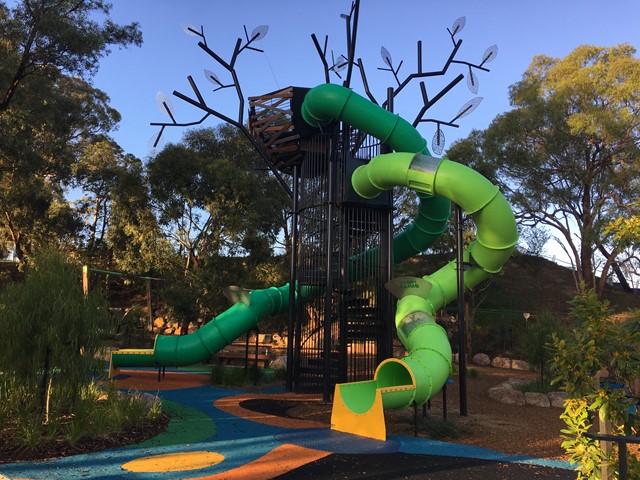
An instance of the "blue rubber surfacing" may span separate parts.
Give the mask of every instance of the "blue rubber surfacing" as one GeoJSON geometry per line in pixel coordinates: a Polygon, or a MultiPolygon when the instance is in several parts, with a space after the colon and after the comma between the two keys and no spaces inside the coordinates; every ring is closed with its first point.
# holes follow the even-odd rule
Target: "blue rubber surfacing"
{"type": "MultiPolygon", "coordinates": [[[[402,453],[484,459],[494,461],[519,463],[565,469],[573,469],[569,462],[511,455],[471,446],[411,437],[390,435],[386,442],[365,438],[321,428],[307,429],[289,429],[261,424],[237,417],[214,407],[213,403],[220,398],[248,393],[238,390],[204,386],[177,390],[149,391],[158,394],[162,398],[200,410],[215,422],[218,431],[212,436],[193,443],[167,446],[140,448],[130,447],[44,461],[0,465],[0,473],[8,478],[55,479],[161,479],[189,478],[215,474],[236,468],[259,458],[285,443],[340,454],[371,454],[402,453]],[[205,451],[221,453],[225,458],[221,463],[201,469],[180,472],[138,473],[121,470],[121,465],[129,461],[149,456],[190,451],[205,451]]],[[[270,388],[268,393],[275,393],[279,390],[270,388]]]]}

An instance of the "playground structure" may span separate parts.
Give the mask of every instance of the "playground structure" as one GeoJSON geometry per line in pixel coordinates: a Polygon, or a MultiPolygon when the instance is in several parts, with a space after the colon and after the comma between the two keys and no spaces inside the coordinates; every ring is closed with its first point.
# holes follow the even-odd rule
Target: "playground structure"
{"type": "MultiPolygon", "coordinates": [[[[207,112],[203,120],[212,114],[242,129],[285,189],[293,184],[292,252],[290,282],[284,286],[252,291],[232,289],[233,306],[192,334],[184,336],[157,336],[152,349],[125,349],[111,353],[110,377],[122,366],[176,367],[205,361],[253,327],[267,315],[289,312],[288,372],[287,389],[295,391],[321,391],[328,402],[333,392],[333,429],[384,440],[386,436],[383,409],[423,404],[442,388],[450,374],[452,350],[445,332],[434,320],[434,312],[459,296],[456,261],[423,278],[393,278],[393,266],[428,249],[444,230],[449,219],[451,201],[457,204],[476,221],[477,237],[462,256],[470,268],[464,272],[464,289],[470,289],[502,267],[518,241],[513,212],[496,186],[466,166],[431,156],[426,142],[415,128],[428,108],[464,78],[459,75],[430,100],[422,83],[425,105],[413,124],[390,112],[394,98],[412,78],[445,74],[451,63],[466,63],[473,80],[472,66],[479,68],[495,56],[495,49],[488,49],[480,66],[453,60],[462,41],[453,38],[465,23],[458,20],[449,32],[455,47],[441,72],[426,72],[422,70],[420,42],[418,46],[418,72],[406,78],[381,106],[374,103],[365,81],[368,100],[348,89],[353,66],[357,64],[364,78],[362,62],[355,62],[354,51],[359,2],[355,1],[346,19],[350,32],[346,60],[329,68],[325,49],[312,37],[324,64],[327,83],[310,90],[292,87],[250,99],[249,130],[240,114],[237,122],[208,107],[191,76],[189,81],[197,100],[175,91],[175,95],[207,112]],[[416,191],[420,203],[416,217],[406,230],[392,238],[392,190],[396,185],[416,191]],[[399,298],[395,311],[396,332],[409,354],[402,359],[391,358],[394,309],[391,293],[399,298]],[[346,69],[344,86],[329,83],[329,73],[346,69]],[[286,183],[283,174],[292,178],[286,183]]],[[[266,32],[258,27],[243,47],[239,38],[231,62],[225,62],[202,41],[198,44],[234,76],[234,86],[240,92],[233,66],[238,54],[266,32]]],[[[445,143],[440,125],[456,126],[453,122],[473,110],[480,100],[475,99],[465,105],[450,123],[438,121],[433,147],[440,152],[445,143]]],[[[400,67],[394,69],[390,54],[383,48],[382,59],[396,78],[400,67]]],[[[204,38],[204,33],[189,26],[190,32],[204,38]]],[[[477,78],[470,87],[477,92],[477,78]]],[[[180,126],[173,117],[171,124],[157,124],[180,126]]]]}
{"type": "MultiPolygon", "coordinates": [[[[497,273],[510,255],[517,240],[515,220],[508,204],[496,186],[469,168],[451,161],[430,157],[425,141],[409,123],[343,87],[326,83],[309,91],[302,106],[302,114],[307,122],[325,126],[338,119],[383,140],[397,152],[378,156],[354,171],[352,182],[355,192],[366,198],[372,198],[395,186],[405,186],[422,195],[422,202],[430,203],[442,198],[458,203],[474,218],[477,228],[477,237],[464,254],[475,265],[465,273],[465,288],[472,288],[493,273],[497,273]]],[[[335,429],[385,439],[383,408],[404,408],[414,403],[421,405],[441,389],[451,372],[451,349],[445,332],[433,319],[434,312],[457,297],[456,264],[450,263],[433,274],[417,279],[396,282],[399,299],[395,318],[398,335],[409,353],[403,360],[388,358],[378,366],[373,380],[335,385],[333,425],[335,429]]],[[[199,330],[189,335],[177,337],[158,336],[153,349],[115,351],[111,358],[111,369],[123,366],[182,366],[204,361],[255,325],[264,316],[286,311],[289,307],[290,285],[247,292],[242,300],[199,330]]],[[[298,284],[294,294],[299,304],[318,290],[318,286],[298,284]]],[[[394,241],[399,259],[408,253],[399,248],[402,237],[398,236],[394,241]]],[[[377,248],[362,253],[366,258],[378,259],[377,248]]]]}

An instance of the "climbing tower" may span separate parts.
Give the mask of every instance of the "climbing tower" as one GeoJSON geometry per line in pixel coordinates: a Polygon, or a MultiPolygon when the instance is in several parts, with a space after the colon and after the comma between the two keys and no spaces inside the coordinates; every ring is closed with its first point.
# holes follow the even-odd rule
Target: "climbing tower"
{"type": "Polygon", "coordinates": [[[301,117],[300,110],[307,88],[289,87],[269,94],[249,98],[250,113],[249,124],[250,131],[276,168],[293,180],[291,282],[295,287],[295,296],[305,296],[305,302],[291,302],[289,316],[290,361],[288,385],[292,390],[321,392],[328,399],[337,383],[356,381],[371,378],[379,362],[391,355],[392,321],[392,298],[383,286],[392,278],[392,195],[388,193],[373,200],[362,199],[353,190],[350,179],[355,168],[366,163],[381,151],[381,142],[341,122],[318,128],[309,127],[301,117]]]}

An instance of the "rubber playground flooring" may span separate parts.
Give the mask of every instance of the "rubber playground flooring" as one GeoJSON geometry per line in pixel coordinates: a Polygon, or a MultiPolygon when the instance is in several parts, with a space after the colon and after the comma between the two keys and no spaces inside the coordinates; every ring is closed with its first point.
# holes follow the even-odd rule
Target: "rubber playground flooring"
{"type": "Polygon", "coordinates": [[[333,431],[325,424],[281,417],[242,408],[239,403],[249,399],[302,397],[282,392],[281,388],[272,388],[250,393],[237,390],[208,386],[208,375],[171,371],[158,383],[155,370],[124,370],[116,381],[119,388],[158,394],[163,400],[163,407],[173,415],[166,432],[135,446],[38,462],[29,462],[0,465],[0,479],[187,479],[191,480],[344,479],[382,479],[483,480],[576,479],[576,474],[566,462],[511,455],[470,446],[411,437],[391,435],[383,442],[333,431]]]}

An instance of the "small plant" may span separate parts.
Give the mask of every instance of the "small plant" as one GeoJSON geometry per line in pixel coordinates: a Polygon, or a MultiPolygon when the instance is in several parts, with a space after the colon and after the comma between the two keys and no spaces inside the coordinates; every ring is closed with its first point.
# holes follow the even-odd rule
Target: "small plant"
{"type": "MultiPolygon", "coordinates": [[[[574,463],[579,464],[579,478],[591,480],[601,478],[601,465],[604,461],[610,465],[615,465],[615,458],[607,458],[599,443],[583,435],[597,418],[610,422],[612,434],[617,435],[625,434],[624,427],[627,423],[629,402],[623,389],[610,389],[595,382],[596,375],[604,368],[627,385],[631,385],[634,378],[640,377],[640,352],[637,347],[640,343],[639,313],[632,320],[624,323],[608,321],[612,310],[608,303],[599,301],[593,290],[574,297],[572,313],[576,321],[576,328],[562,337],[553,334],[551,366],[555,376],[552,383],[562,385],[568,397],[562,417],[567,426],[562,432],[563,446],[574,463]]],[[[629,456],[629,471],[637,471],[640,467],[639,458],[629,456]]]]}
{"type": "Polygon", "coordinates": [[[461,437],[466,431],[457,423],[451,420],[439,418],[434,418],[429,416],[421,422],[422,429],[428,437],[436,440],[445,439],[456,439],[461,437]]]}
{"type": "Polygon", "coordinates": [[[518,383],[514,385],[515,389],[524,393],[530,392],[543,393],[548,393],[558,389],[553,387],[548,380],[543,381],[541,378],[537,378],[527,383],[518,383]]]}
{"type": "Polygon", "coordinates": [[[163,412],[161,399],[156,395],[150,405],[148,409],[147,416],[150,420],[155,420],[161,416],[163,412]]]}
{"type": "Polygon", "coordinates": [[[67,441],[72,445],[76,445],[79,441],[90,433],[89,419],[84,416],[73,416],[70,421],[66,425],[65,432],[67,441]]]}
{"type": "Polygon", "coordinates": [[[264,377],[264,370],[255,365],[250,366],[246,371],[243,367],[227,366],[215,365],[211,367],[210,377],[210,381],[212,385],[227,387],[240,387],[255,386],[260,384],[264,377]]]}
{"type": "Polygon", "coordinates": [[[24,418],[18,419],[18,424],[17,431],[18,435],[17,439],[19,444],[28,448],[33,448],[41,443],[43,435],[43,423],[41,417],[33,417],[24,418]]]}
{"type": "Polygon", "coordinates": [[[480,377],[480,373],[478,369],[472,367],[466,369],[468,378],[475,379],[479,378],[480,377]]]}

